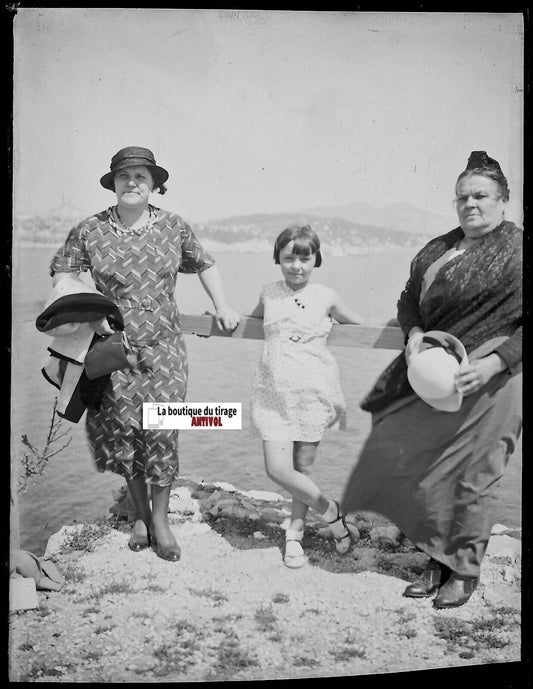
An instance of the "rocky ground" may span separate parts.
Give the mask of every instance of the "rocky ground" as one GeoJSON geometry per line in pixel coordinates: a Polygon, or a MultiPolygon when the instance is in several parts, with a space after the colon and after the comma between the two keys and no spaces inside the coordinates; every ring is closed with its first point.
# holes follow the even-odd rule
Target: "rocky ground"
{"type": "Polygon", "coordinates": [[[310,521],[303,544],[310,562],[298,571],[284,567],[281,556],[289,504],[275,493],[241,492],[226,484],[207,486],[180,478],[171,498],[172,525],[183,552],[180,563],[163,562],[150,549],[135,554],[127,548],[129,532],[127,495],[117,495],[113,522],[64,527],[50,539],[45,556],[52,558],[66,580],[60,592],[39,591],[39,608],[10,613],[10,680],[14,682],[68,682],[125,683],[292,679],[382,675],[432,669],[477,666],[514,668],[521,655],[520,539],[500,525],[493,530],[479,587],[465,607],[436,611],[429,600],[415,600],[401,597],[406,584],[422,570],[426,560],[391,524],[362,515],[351,515],[360,537],[346,557],[337,555],[327,529],[318,521],[310,521]]]}

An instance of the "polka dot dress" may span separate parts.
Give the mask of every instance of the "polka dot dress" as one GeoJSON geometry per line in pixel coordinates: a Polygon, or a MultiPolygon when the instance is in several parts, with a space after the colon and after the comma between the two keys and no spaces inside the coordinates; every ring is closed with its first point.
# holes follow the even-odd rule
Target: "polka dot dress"
{"type": "Polygon", "coordinates": [[[345,428],[345,407],[337,363],[325,344],[333,323],[329,314],[335,293],[329,288],[319,284],[309,284],[301,291],[292,291],[283,280],[265,286],[260,296],[264,306],[264,345],[253,383],[251,406],[251,431],[265,440],[282,440],[316,442],[321,439],[326,428],[345,428]]]}

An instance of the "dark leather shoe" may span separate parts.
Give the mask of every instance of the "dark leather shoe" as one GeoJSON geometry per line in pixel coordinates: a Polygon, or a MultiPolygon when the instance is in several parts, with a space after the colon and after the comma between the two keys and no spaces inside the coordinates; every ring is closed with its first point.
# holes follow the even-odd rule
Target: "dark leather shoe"
{"type": "Polygon", "coordinates": [[[446,580],[450,574],[450,569],[431,559],[420,578],[408,586],[402,595],[406,597],[421,598],[430,597],[446,580]]]}
{"type": "Polygon", "coordinates": [[[133,552],[138,552],[149,547],[150,541],[148,534],[143,536],[133,533],[132,534],[128,542],[128,546],[133,552]]]}
{"type": "Polygon", "coordinates": [[[439,593],[433,602],[433,606],[438,609],[445,608],[459,607],[467,602],[478,585],[478,578],[474,577],[461,576],[453,572],[446,583],[439,589],[439,593]]]}
{"type": "Polygon", "coordinates": [[[155,536],[151,530],[150,532],[150,540],[151,546],[154,551],[156,555],[162,559],[173,562],[180,560],[181,555],[181,551],[180,547],[176,541],[172,544],[168,546],[163,546],[159,544],[155,536]]]}

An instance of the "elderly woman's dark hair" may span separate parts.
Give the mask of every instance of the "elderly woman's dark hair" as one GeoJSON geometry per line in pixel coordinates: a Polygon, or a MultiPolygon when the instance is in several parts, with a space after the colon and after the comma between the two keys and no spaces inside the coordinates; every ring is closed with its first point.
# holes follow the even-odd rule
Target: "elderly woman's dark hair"
{"type": "Polygon", "coordinates": [[[320,240],[310,225],[305,225],[291,224],[279,234],[275,242],[273,256],[276,264],[280,264],[280,251],[292,241],[294,242],[293,251],[295,254],[308,256],[312,254],[316,254],[315,267],[319,267],[322,262],[322,258],[320,248],[320,240]]]}
{"type": "Polygon", "coordinates": [[[459,176],[457,180],[456,185],[464,178],[474,175],[479,175],[491,179],[496,182],[500,190],[501,198],[505,201],[509,201],[510,193],[507,180],[502,171],[498,162],[490,157],[483,151],[473,151],[470,155],[466,168],[459,176]]]}

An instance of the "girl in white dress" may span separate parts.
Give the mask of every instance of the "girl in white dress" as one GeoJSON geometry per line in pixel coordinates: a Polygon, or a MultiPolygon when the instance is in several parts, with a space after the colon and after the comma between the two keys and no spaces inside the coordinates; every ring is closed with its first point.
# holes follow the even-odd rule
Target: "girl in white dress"
{"type": "Polygon", "coordinates": [[[263,318],[264,346],[253,383],[251,406],[251,429],[262,438],[267,475],[292,495],[291,521],[286,533],[284,563],[289,567],[301,567],[307,561],[301,544],[307,511],[310,506],[321,514],[328,523],[334,536],[337,552],[344,554],[349,550],[351,538],[350,527],[346,523],[337,502],[326,497],[310,477],[319,444],[326,428],[345,428],[345,406],[337,365],[326,345],[333,318],[340,323],[361,323],[361,318],[344,304],[332,289],[320,284],[309,284],[310,275],[322,262],[319,238],[309,225],[291,225],[277,237],[274,249],[274,260],[280,267],[284,280],[263,286],[258,304],[252,312],[252,317],[263,318]]]}

